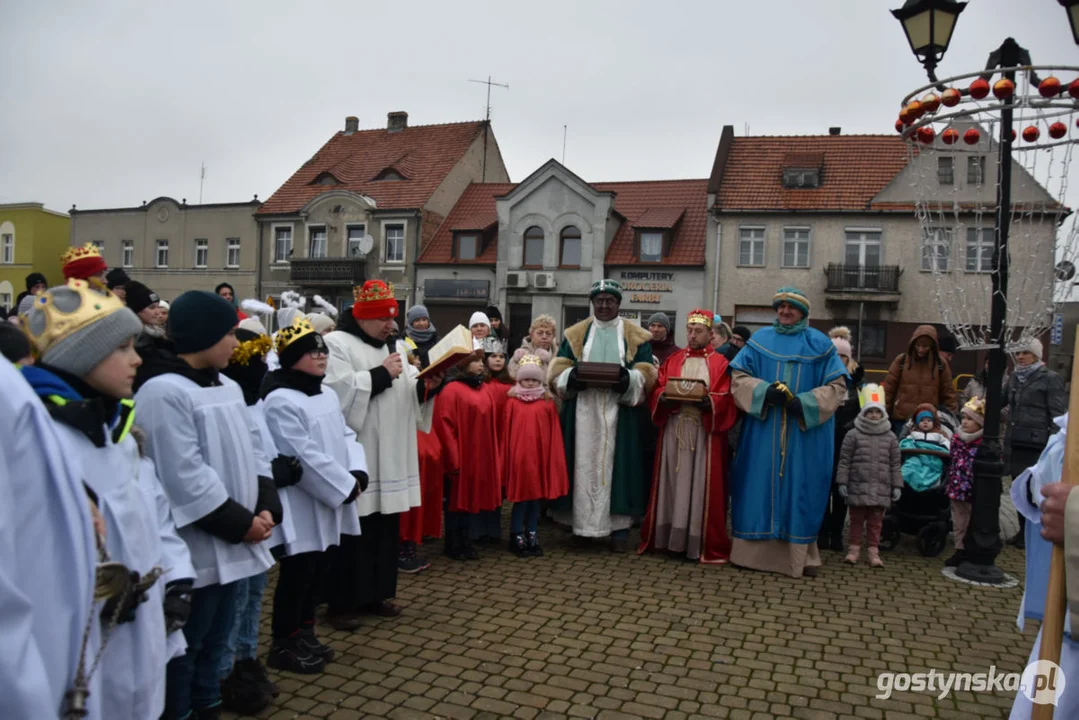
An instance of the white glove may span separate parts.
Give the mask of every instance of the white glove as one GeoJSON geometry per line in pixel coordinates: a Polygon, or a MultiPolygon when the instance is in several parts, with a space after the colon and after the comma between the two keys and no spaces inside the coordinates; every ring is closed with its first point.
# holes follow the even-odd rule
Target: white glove
{"type": "Polygon", "coordinates": [[[848,490],[847,486],[838,486],[838,491],[841,497],[845,499],[848,497],[848,490]]]}
{"type": "Polygon", "coordinates": [[[892,489],[892,499],[894,502],[898,502],[900,498],[901,494],[901,488],[896,487],[892,489]]]}

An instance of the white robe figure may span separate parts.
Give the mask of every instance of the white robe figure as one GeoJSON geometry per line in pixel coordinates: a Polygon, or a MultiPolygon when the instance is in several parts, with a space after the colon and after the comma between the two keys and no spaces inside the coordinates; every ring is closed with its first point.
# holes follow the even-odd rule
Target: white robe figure
{"type": "Polygon", "coordinates": [[[360,522],[355,510],[344,503],[355,487],[355,480],[350,471],[366,471],[365,454],[353,431],[346,425],[335,394],[327,389],[314,397],[290,388],[280,388],[271,392],[264,400],[266,421],[279,453],[298,458],[303,468],[303,474],[299,483],[282,489],[280,494],[287,497],[293,516],[294,537],[284,545],[289,556],[309,552],[320,552],[339,544],[341,534],[360,535],[360,522]]]}
{"type": "MultiPolygon", "coordinates": [[[[0,654],[0,718],[55,718],[60,715],[67,691],[72,687],[86,627],[91,630],[85,658],[87,672],[100,645],[98,614],[100,607],[93,604],[94,574],[98,559],[89,502],[67,447],[62,443],[46,410],[21,375],[8,362],[0,362],[0,435],[5,439],[0,445],[0,640],[4,649],[0,654]]],[[[101,718],[100,669],[91,676],[87,705],[90,719],[101,718]]]]}
{"type": "Polygon", "coordinates": [[[181,537],[188,545],[197,577],[194,587],[198,589],[213,584],[228,584],[266,571],[275,563],[266,543],[229,543],[202,530],[195,523],[231,499],[253,513],[258,499],[258,476],[272,477],[272,471],[263,450],[258,430],[248,414],[242,392],[236,383],[224,375],[218,376],[222,386],[202,387],[174,372],[153,377],[140,388],[135,398],[139,413],[139,422],[147,437],[147,453],[154,461],[181,537]]]}
{"type": "Polygon", "coordinates": [[[417,436],[416,429],[430,433],[434,401],[420,404],[417,397],[418,369],[405,362],[400,376],[385,390],[371,399],[371,370],[381,366],[390,353],[390,346],[374,347],[345,331],[335,331],[325,336],[329,357],[324,385],[335,392],[347,423],[356,433],[365,451],[370,485],[356,501],[359,518],[376,513],[389,514],[402,513],[421,505],[417,436]]]}
{"type": "MultiPolygon", "coordinates": [[[[1027,547],[1027,571],[1026,586],[1017,618],[1017,625],[1021,631],[1027,618],[1042,620],[1047,592],[1048,572],[1052,550],[1051,544],[1040,536],[1041,524],[1040,503],[1045,499],[1040,490],[1045,485],[1061,481],[1068,417],[1066,413],[1054,422],[1062,429],[1052,436],[1036,464],[1018,476],[1012,483],[1011,496],[1017,509],[1029,523],[1026,529],[1027,547]],[[1028,490],[1035,503],[1028,501],[1028,490]]],[[[1065,615],[1064,632],[1059,665],[1066,679],[1064,690],[1059,696],[1055,714],[1057,718],[1079,718],[1079,651],[1079,643],[1072,635],[1072,614],[1069,610],[1065,615]]],[[[1020,691],[1016,696],[1010,715],[1011,720],[1023,720],[1032,716],[1033,703],[1020,691]]],[[[1039,659],[1042,635],[1040,630],[1027,661],[1028,665],[1039,659]]],[[[1074,529],[1066,532],[1068,543],[1073,537],[1074,529]]],[[[1070,574],[1076,570],[1069,561],[1067,570],[1070,574]]]]}
{"type": "MultiPolygon", "coordinates": [[[[106,547],[111,560],[122,563],[144,577],[156,568],[171,570],[173,579],[195,579],[186,548],[182,551],[174,544],[179,541],[171,518],[160,519],[154,488],[156,482],[153,464],[142,462],[135,438],[128,434],[117,444],[112,442],[112,428],[105,428],[105,447],[98,447],[82,432],[58,421],[56,430],[68,445],[81,470],[81,477],[97,496],[99,508],[106,524],[106,547]],[[167,557],[164,537],[169,537],[167,557]],[[170,561],[178,567],[167,566],[170,561]]],[[[111,633],[100,663],[103,714],[109,718],[158,718],[165,708],[165,665],[170,660],[163,607],[165,579],[163,575],[146,592],[146,601],[138,606],[133,622],[116,624],[111,633]]]]}
{"type": "MultiPolygon", "coordinates": [[[[273,528],[271,538],[264,542],[269,549],[294,541],[295,533],[288,495],[283,488],[278,490],[278,495],[282,508],[282,521],[273,528]]],[[[281,453],[277,451],[275,442],[266,423],[265,414],[265,401],[261,399],[255,404],[246,406],[248,413],[258,430],[264,455],[271,460],[281,453]]]]}

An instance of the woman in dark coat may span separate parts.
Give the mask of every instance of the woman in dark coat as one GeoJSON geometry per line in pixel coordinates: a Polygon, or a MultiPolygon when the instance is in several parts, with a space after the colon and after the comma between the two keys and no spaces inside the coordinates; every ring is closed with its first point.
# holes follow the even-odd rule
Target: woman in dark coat
{"type": "MultiPolygon", "coordinates": [[[[1015,369],[1005,388],[1004,401],[1009,411],[1006,425],[1004,446],[1010,473],[1013,479],[1036,463],[1050,436],[1059,429],[1052,420],[1068,411],[1068,396],[1061,376],[1045,367],[1042,361],[1043,345],[1035,338],[1028,340],[1015,356],[1015,369]]],[[[1024,521],[1021,514],[1019,520],[1020,531],[1011,541],[1016,547],[1025,548],[1024,521]]]]}
{"type": "Polygon", "coordinates": [[[829,333],[837,352],[851,376],[848,385],[848,394],[846,400],[835,413],[835,450],[829,503],[825,509],[825,513],[818,539],[818,546],[836,551],[844,551],[843,533],[847,512],[847,506],[836,485],[836,474],[842,446],[845,438],[860,410],[858,394],[859,389],[864,383],[865,370],[853,359],[850,330],[845,327],[836,327],[829,333]]]}

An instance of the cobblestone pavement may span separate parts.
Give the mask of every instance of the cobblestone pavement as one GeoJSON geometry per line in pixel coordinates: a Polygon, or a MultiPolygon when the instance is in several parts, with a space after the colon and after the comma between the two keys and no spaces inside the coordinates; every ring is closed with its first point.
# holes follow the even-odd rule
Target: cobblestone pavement
{"type": "MultiPolygon", "coordinates": [[[[371,619],[354,634],[319,627],[320,636],[339,656],[321,676],[273,675],[283,693],[263,718],[457,718],[760,718],[998,718],[1007,716],[1012,694],[957,693],[940,701],[931,693],[896,693],[888,700],[875,699],[879,672],[958,672],[1021,671],[1038,629],[1030,625],[1020,634],[1014,621],[1023,588],[977,588],[946,580],[940,573],[951,543],[940,558],[921,558],[908,536],[880,569],[843,565],[839,553],[823,551],[825,564],[817,577],[794,580],[723,566],[706,567],[665,556],[613,555],[602,545],[579,550],[564,531],[545,524],[540,530],[546,557],[517,560],[503,546],[482,548],[480,562],[457,563],[440,555],[441,543],[424,546],[434,565],[420,576],[401,576],[398,599],[405,613],[396,620],[371,619]]],[[[998,560],[1002,569],[1022,579],[1022,552],[1008,547],[998,560]]],[[[266,595],[262,652],[267,646],[272,585],[266,595]]]]}

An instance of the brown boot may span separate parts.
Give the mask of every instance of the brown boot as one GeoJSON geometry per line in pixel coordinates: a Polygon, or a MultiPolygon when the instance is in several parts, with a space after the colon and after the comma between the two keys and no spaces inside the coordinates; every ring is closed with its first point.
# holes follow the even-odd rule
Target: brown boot
{"type": "Polygon", "coordinates": [[[843,561],[850,564],[857,564],[860,557],[860,545],[850,545],[846,556],[843,561]]]}
{"type": "Polygon", "coordinates": [[[870,547],[868,550],[869,565],[872,567],[884,567],[884,562],[880,559],[879,550],[877,547],[870,547]]]}

